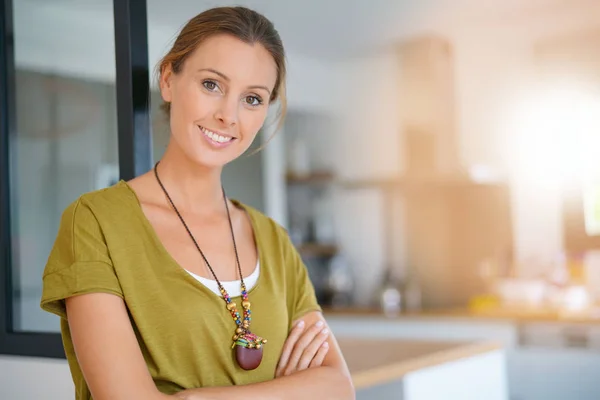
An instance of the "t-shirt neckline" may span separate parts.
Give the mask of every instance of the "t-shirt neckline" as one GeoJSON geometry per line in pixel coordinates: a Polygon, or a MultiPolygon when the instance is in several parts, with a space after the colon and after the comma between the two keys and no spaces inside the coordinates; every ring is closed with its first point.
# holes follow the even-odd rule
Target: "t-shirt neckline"
{"type": "MultiPolygon", "coordinates": [[[[163,256],[169,260],[169,265],[174,268],[176,272],[186,280],[204,292],[209,294],[214,298],[222,299],[222,296],[216,294],[192,276],[176,261],[163,244],[155,230],[145,214],[142,207],[141,202],[137,194],[129,184],[124,180],[120,180],[117,184],[126,188],[133,197],[137,204],[136,210],[146,230],[153,240],[157,245],[158,249],[163,256]]],[[[242,203],[237,200],[231,199],[232,203],[243,210],[248,216],[253,232],[258,255],[258,262],[261,266],[261,272],[255,285],[248,292],[249,297],[258,290],[266,272],[263,247],[263,244],[258,234],[256,222],[252,210],[247,207],[242,203]]]]}

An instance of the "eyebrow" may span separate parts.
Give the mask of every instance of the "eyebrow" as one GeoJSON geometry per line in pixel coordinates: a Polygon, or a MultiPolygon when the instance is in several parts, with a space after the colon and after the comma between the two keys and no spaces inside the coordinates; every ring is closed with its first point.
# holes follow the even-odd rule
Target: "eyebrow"
{"type": "MultiPolygon", "coordinates": [[[[230,79],[230,78],[224,74],[223,73],[211,68],[203,68],[198,70],[198,72],[205,71],[213,73],[219,76],[229,83],[230,79]]],[[[266,91],[267,91],[270,96],[271,92],[266,86],[260,85],[254,85],[249,87],[249,89],[262,89],[266,91]]]]}

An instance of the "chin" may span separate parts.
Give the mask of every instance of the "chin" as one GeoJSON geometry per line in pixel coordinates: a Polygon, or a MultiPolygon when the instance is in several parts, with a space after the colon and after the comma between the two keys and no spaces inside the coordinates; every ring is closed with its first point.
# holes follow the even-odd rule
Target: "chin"
{"type": "Polygon", "coordinates": [[[189,158],[196,164],[205,168],[214,169],[219,169],[238,158],[240,154],[231,152],[224,152],[219,154],[209,151],[199,151],[189,155],[189,158]]]}

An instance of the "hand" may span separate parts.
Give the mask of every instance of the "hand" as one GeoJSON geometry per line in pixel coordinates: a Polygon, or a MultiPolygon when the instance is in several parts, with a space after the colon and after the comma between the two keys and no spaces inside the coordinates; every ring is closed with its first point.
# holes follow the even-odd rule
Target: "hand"
{"type": "Polygon", "coordinates": [[[329,336],[329,332],[323,321],[319,321],[305,330],[305,323],[301,319],[294,327],[290,333],[284,345],[283,349],[276,372],[275,377],[287,376],[299,371],[305,370],[309,368],[321,366],[329,348],[327,340],[329,336]]]}

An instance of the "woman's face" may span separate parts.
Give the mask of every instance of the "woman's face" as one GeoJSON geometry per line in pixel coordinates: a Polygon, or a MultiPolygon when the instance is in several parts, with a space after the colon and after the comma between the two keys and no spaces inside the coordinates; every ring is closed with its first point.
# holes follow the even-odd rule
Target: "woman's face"
{"type": "Polygon", "coordinates": [[[169,65],[161,75],[160,86],[163,99],[171,104],[170,124],[172,140],[190,160],[206,167],[221,167],[238,157],[248,149],[265,120],[269,104],[269,100],[277,79],[277,67],[270,53],[260,44],[247,44],[230,35],[219,35],[211,37],[200,44],[196,50],[186,59],[180,72],[175,74],[169,65]]]}

